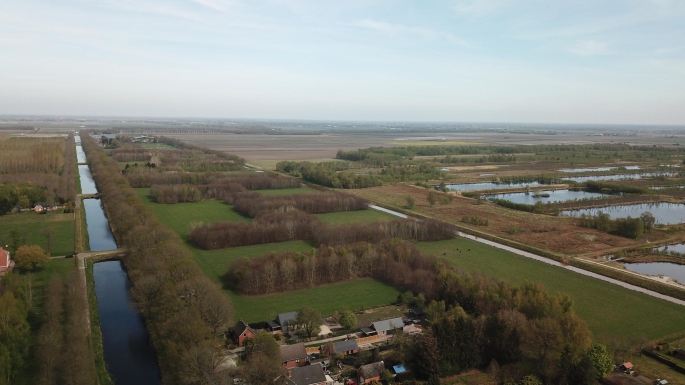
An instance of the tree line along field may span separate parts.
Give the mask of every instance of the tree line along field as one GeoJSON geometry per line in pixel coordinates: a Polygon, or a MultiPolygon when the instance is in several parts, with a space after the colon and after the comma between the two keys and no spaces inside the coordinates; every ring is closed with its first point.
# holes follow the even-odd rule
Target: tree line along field
{"type": "MultiPolygon", "coordinates": [[[[233,261],[239,258],[254,258],[271,252],[290,251],[308,252],[314,247],[303,241],[295,241],[248,246],[214,250],[202,250],[194,246],[190,241],[190,228],[192,223],[211,223],[220,221],[247,222],[251,220],[235,212],[231,206],[217,200],[205,200],[198,202],[169,205],[159,204],[149,198],[149,189],[135,189],[138,195],[158,218],[179,234],[193,254],[196,262],[207,276],[218,284],[222,284],[222,278],[233,261]]],[[[327,314],[348,309],[352,310],[364,307],[373,307],[388,304],[395,300],[399,292],[396,288],[371,279],[361,279],[354,281],[327,285],[314,288],[259,296],[244,296],[225,288],[224,292],[230,297],[238,314],[248,322],[258,322],[271,319],[277,314],[299,308],[305,303],[327,314]]],[[[389,221],[394,219],[391,215],[373,210],[316,214],[322,221],[337,224],[378,221],[389,221]]],[[[306,188],[301,188],[301,193],[316,191],[306,188]]],[[[281,190],[262,190],[261,192],[281,190]]],[[[292,193],[291,189],[283,189],[292,193]]]]}

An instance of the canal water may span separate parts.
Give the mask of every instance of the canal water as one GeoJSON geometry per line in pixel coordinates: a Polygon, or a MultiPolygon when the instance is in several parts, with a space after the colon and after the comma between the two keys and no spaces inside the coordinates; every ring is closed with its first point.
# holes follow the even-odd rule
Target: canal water
{"type": "Polygon", "coordinates": [[[101,327],[103,336],[104,354],[109,373],[117,385],[136,385],[159,384],[160,375],[155,353],[150,344],[149,337],[142,320],[135,308],[129,302],[129,289],[131,285],[126,273],[122,267],[121,261],[106,261],[93,264],[93,273],[101,327]]]}
{"type": "Polygon", "coordinates": [[[583,191],[560,190],[542,191],[540,192],[551,195],[548,197],[534,197],[534,190],[528,194],[524,193],[492,194],[487,196],[488,199],[504,199],[515,203],[526,204],[534,204],[538,202],[549,203],[558,202],[562,202],[592,198],[601,198],[606,196],[605,194],[583,191]]]}
{"type": "Polygon", "coordinates": [[[590,216],[596,216],[600,211],[609,215],[611,219],[624,218],[631,217],[636,218],[646,211],[650,212],[655,218],[657,224],[666,224],[664,225],[685,223],[685,205],[676,203],[658,202],[660,203],[650,203],[613,206],[598,208],[560,211],[560,215],[573,216],[580,216],[583,214],[590,216]]]}
{"type": "Polygon", "coordinates": [[[649,263],[626,263],[624,264],[627,269],[641,274],[657,276],[662,275],[667,276],[676,280],[681,283],[685,283],[685,265],[681,265],[672,263],[658,262],[651,262],[649,263]]]}
{"type": "Polygon", "coordinates": [[[516,187],[522,187],[527,185],[532,187],[541,185],[536,181],[535,182],[519,183],[513,183],[509,184],[503,183],[486,182],[482,183],[455,184],[445,185],[449,190],[456,191],[470,191],[477,190],[498,189],[516,187]]]}
{"type": "Polygon", "coordinates": [[[109,224],[102,207],[100,199],[84,199],[83,203],[86,215],[87,230],[89,239],[90,249],[92,251],[112,250],[117,249],[117,246],[109,224]]]}
{"type": "Polygon", "coordinates": [[[78,168],[81,187],[81,194],[97,194],[98,192],[93,178],[88,165],[79,165],[78,168]]]}
{"type": "Polygon", "coordinates": [[[86,163],[86,156],[81,145],[77,145],[76,148],[77,159],[77,163],[81,164],[86,163]]]}

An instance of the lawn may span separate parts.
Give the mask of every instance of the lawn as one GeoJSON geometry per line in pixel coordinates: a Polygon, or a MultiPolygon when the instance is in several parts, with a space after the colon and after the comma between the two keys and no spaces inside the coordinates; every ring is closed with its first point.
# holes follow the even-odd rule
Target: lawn
{"type": "Polygon", "coordinates": [[[685,307],[675,304],[596,279],[584,276],[567,270],[530,259],[463,238],[459,238],[454,240],[422,243],[417,245],[421,251],[445,258],[458,267],[470,271],[475,271],[517,284],[527,281],[542,282],[550,291],[568,293],[574,300],[576,313],[587,322],[595,337],[610,335],[623,336],[645,336],[652,339],[685,330],[685,307]]]}
{"type": "Polygon", "coordinates": [[[46,214],[39,214],[32,211],[22,212],[22,213],[0,216],[0,245],[12,245],[11,230],[19,230],[20,234],[25,234],[26,244],[36,244],[41,246],[44,250],[48,251],[47,240],[43,232],[46,228],[51,228],[55,231],[52,237],[52,255],[56,256],[74,254],[75,227],[73,214],[50,213],[46,214]]]}
{"type": "Polygon", "coordinates": [[[376,210],[369,209],[365,210],[319,214],[315,215],[322,221],[334,224],[342,224],[368,222],[387,221],[398,219],[397,217],[387,213],[376,210]]]}
{"type": "Polygon", "coordinates": [[[292,241],[287,242],[239,247],[216,250],[203,250],[196,248],[189,244],[188,246],[194,254],[195,260],[206,275],[216,282],[221,284],[221,278],[234,260],[245,257],[251,259],[271,252],[290,251],[308,252],[314,248],[304,241],[292,241]]]}
{"type": "Polygon", "coordinates": [[[322,314],[327,315],[331,314],[335,311],[351,310],[387,305],[396,300],[399,291],[393,287],[372,279],[362,279],[295,291],[258,296],[243,296],[227,291],[236,310],[237,316],[241,317],[247,322],[257,322],[275,319],[276,315],[283,312],[294,311],[305,305],[318,309],[322,314]]]}
{"type": "MultiPolygon", "coordinates": [[[[319,310],[324,314],[330,314],[336,311],[389,304],[395,300],[399,292],[393,287],[371,279],[361,279],[314,288],[254,297],[242,296],[224,288],[225,292],[231,298],[237,314],[248,322],[258,322],[274,318],[278,313],[296,310],[306,304],[319,310]]],[[[244,222],[250,220],[234,212],[231,206],[215,200],[168,205],[152,202],[148,195],[150,189],[136,189],[137,193],[160,220],[168,225],[181,236],[193,254],[196,262],[207,276],[221,286],[221,279],[234,259],[243,257],[252,258],[271,252],[286,251],[309,251],[314,247],[303,241],[296,241],[240,247],[209,251],[196,248],[189,241],[190,223],[195,222],[239,221],[244,222]]],[[[385,219],[392,219],[392,217],[369,210],[355,212],[327,214],[331,217],[322,219],[330,222],[345,223],[385,219]]],[[[309,190],[304,188],[296,190],[309,190]]]]}
{"type": "Polygon", "coordinates": [[[149,196],[149,189],[135,189],[138,195],[154,213],[160,220],[169,226],[181,236],[185,242],[189,242],[191,223],[212,223],[221,221],[242,222],[247,222],[251,220],[243,216],[233,210],[233,207],[217,200],[206,200],[194,203],[160,204],[152,201],[149,196]]]}

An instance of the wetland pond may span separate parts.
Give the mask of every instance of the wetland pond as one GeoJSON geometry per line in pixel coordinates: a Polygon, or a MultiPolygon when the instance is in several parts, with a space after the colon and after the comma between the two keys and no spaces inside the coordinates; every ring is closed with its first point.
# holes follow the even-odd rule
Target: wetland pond
{"type": "Polygon", "coordinates": [[[634,272],[647,275],[658,276],[663,275],[674,279],[681,283],[685,283],[685,265],[662,262],[651,262],[649,263],[626,263],[624,264],[627,269],[634,272]]]}
{"type": "Polygon", "coordinates": [[[600,211],[609,215],[611,219],[624,218],[630,217],[637,218],[644,212],[650,212],[655,218],[657,224],[662,224],[667,225],[674,224],[685,223],[685,205],[676,203],[659,202],[657,203],[648,203],[625,205],[610,206],[606,207],[561,211],[559,215],[578,217],[584,214],[588,216],[597,216],[600,211]]]}
{"type": "Polygon", "coordinates": [[[467,191],[480,190],[499,189],[517,187],[522,187],[529,186],[533,187],[542,185],[539,182],[535,181],[534,182],[518,183],[499,183],[491,182],[477,183],[455,184],[449,184],[445,186],[450,190],[455,191],[467,191]]]}
{"type": "Polygon", "coordinates": [[[553,190],[549,191],[541,191],[540,193],[549,195],[549,197],[535,196],[533,190],[529,194],[523,193],[508,193],[487,195],[487,199],[504,199],[516,203],[533,205],[538,202],[549,203],[570,201],[591,198],[601,198],[606,196],[605,194],[585,191],[559,190],[553,190]]]}

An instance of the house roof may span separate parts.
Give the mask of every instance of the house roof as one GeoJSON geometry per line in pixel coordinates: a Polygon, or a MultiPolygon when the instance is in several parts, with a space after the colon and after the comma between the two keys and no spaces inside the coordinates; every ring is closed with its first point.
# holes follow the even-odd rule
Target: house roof
{"type": "Polygon", "coordinates": [[[684,354],[685,354],[685,349],[681,348],[677,348],[679,349],[676,349],[676,353],[677,352],[684,354]]]}
{"type": "Polygon", "coordinates": [[[417,307],[410,309],[411,310],[409,311],[418,316],[420,316],[424,314],[424,308],[422,307],[417,307]]]}
{"type": "Polygon", "coordinates": [[[365,379],[381,376],[385,369],[384,361],[379,361],[381,362],[377,362],[370,364],[361,366],[358,372],[359,376],[365,379]]]}
{"type": "Polygon", "coordinates": [[[386,331],[391,330],[396,328],[403,329],[404,325],[402,318],[398,317],[396,318],[374,322],[372,326],[378,332],[386,331]]]}
{"type": "Polygon", "coordinates": [[[277,315],[276,321],[279,325],[284,326],[289,326],[294,323],[295,320],[297,316],[297,312],[293,310],[293,312],[282,313],[277,315]]]}
{"type": "Polygon", "coordinates": [[[377,332],[375,331],[374,330],[370,328],[364,327],[365,328],[361,328],[361,331],[365,334],[372,334],[377,332]]]}
{"type": "Polygon", "coordinates": [[[350,339],[350,340],[338,342],[333,344],[334,348],[336,352],[343,352],[355,350],[358,350],[359,348],[358,344],[356,339],[350,339]]]}
{"type": "Polygon", "coordinates": [[[280,325],[278,323],[271,321],[267,321],[268,326],[272,328],[280,328],[280,325]]]}
{"type": "Polygon", "coordinates": [[[297,344],[289,345],[285,345],[281,346],[281,354],[283,362],[296,360],[297,359],[302,359],[307,357],[306,350],[303,342],[297,344]]]}
{"type": "Polygon", "coordinates": [[[241,319],[234,327],[233,330],[234,335],[239,336],[244,333],[245,330],[249,330],[252,334],[256,334],[254,330],[241,319]]]}
{"type": "Polygon", "coordinates": [[[10,255],[8,251],[3,248],[0,248],[0,268],[7,268],[9,267],[10,259],[10,255]]]}
{"type": "Polygon", "coordinates": [[[633,364],[630,362],[626,362],[623,364],[621,365],[624,366],[626,368],[633,368],[633,364]]]}
{"type": "Polygon", "coordinates": [[[289,380],[296,385],[308,385],[326,382],[326,377],[323,368],[320,364],[314,364],[316,365],[311,365],[300,367],[290,369],[290,375],[289,380]]]}

